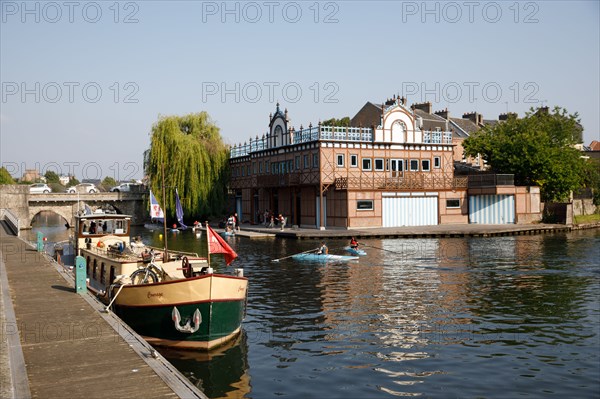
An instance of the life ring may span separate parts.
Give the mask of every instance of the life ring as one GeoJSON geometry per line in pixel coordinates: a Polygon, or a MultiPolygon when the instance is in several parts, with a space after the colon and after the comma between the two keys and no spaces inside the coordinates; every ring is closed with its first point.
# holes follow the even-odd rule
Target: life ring
{"type": "Polygon", "coordinates": [[[187,257],[185,255],[182,259],[182,265],[183,273],[186,278],[191,278],[193,275],[193,270],[191,265],[187,257]]]}

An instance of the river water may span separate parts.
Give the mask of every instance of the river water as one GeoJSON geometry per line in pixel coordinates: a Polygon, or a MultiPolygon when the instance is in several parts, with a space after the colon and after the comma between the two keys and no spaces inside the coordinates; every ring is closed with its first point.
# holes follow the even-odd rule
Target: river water
{"type": "MultiPolygon", "coordinates": [[[[349,263],[323,265],[297,262],[290,259],[272,260],[317,247],[317,242],[303,240],[228,238],[239,256],[232,266],[243,267],[249,281],[248,309],[241,337],[235,342],[210,354],[160,349],[161,353],[211,398],[381,398],[404,397],[443,398],[526,398],[551,397],[600,398],[600,230],[588,230],[564,234],[487,238],[363,239],[368,256],[349,263]]],[[[169,247],[206,254],[205,235],[197,238],[191,231],[168,235],[169,247]]],[[[59,223],[54,227],[46,223],[41,228],[51,242],[68,238],[68,231],[59,223]]],[[[161,234],[140,228],[133,232],[155,246],[161,242],[161,234]]],[[[328,240],[330,253],[343,253],[344,241],[328,240]]],[[[226,268],[220,255],[213,255],[213,264],[219,271],[226,268]]]]}

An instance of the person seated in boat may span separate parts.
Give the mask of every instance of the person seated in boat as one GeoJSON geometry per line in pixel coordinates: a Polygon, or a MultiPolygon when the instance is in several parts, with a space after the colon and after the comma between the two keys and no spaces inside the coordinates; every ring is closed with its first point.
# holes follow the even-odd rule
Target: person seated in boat
{"type": "Polygon", "coordinates": [[[322,255],[327,255],[328,253],[328,248],[324,242],[321,242],[321,246],[318,251],[317,254],[322,255]]]}
{"type": "Polygon", "coordinates": [[[227,222],[227,227],[231,229],[232,231],[235,227],[235,220],[233,214],[231,214],[228,219],[227,222]]]}
{"type": "Polygon", "coordinates": [[[359,244],[358,243],[353,236],[350,241],[350,248],[355,249],[355,250],[358,249],[359,244]]]}

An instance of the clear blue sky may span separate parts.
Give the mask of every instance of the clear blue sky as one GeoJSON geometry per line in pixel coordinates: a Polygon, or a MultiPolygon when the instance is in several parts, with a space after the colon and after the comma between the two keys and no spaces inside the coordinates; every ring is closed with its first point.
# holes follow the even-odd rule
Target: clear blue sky
{"type": "Polygon", "coordinates": [[[207,111],[217,124],[226,143],[235,144],[265,133],[277,100],[288,110],[294,128],[334,117],[353,116],[367,101],[380,102],[396,94],[407,96],[409,103],[431,101],[435,110],[447,108],[455,117],[476,110],[489,120],[509,110],[522,116],[530,107],[558,105],[580,115],[586,144],[599,139],[600,12],[599,1],[500,1],[496,2],[344,1],[322,2],[309,1],[205,2],[198,1],[76,2],[38,2],[2,1],[0,72],[2,84],[0,162],[18,177],[26,167],[75,173],[78,179],[111,176],[118,179],[142,178],[142,155],[149,145],[149,131],[159,116],[207,111]]]}

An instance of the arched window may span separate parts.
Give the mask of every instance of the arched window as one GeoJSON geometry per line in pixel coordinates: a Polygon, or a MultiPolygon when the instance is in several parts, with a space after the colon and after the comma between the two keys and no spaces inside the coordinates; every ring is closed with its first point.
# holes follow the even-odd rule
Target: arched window
{"type": "Polygon", "coordinates": [[[399,120],[396,120],[392,125],[391,130],[392,134],[391,141],[394,142],[407,142],[407,130],[406,125],[403,121],[399,120]]]}
{"type": "MultiPolygon", "coordinates": [[[[277,147],[278,138],[282,138],[283,134],[282,126],[278,125],[275,128],[273,138],[273,148],[277,147]]],[[[283,140],[282,139],[281,144],[283,144],[283,140]]]]}

